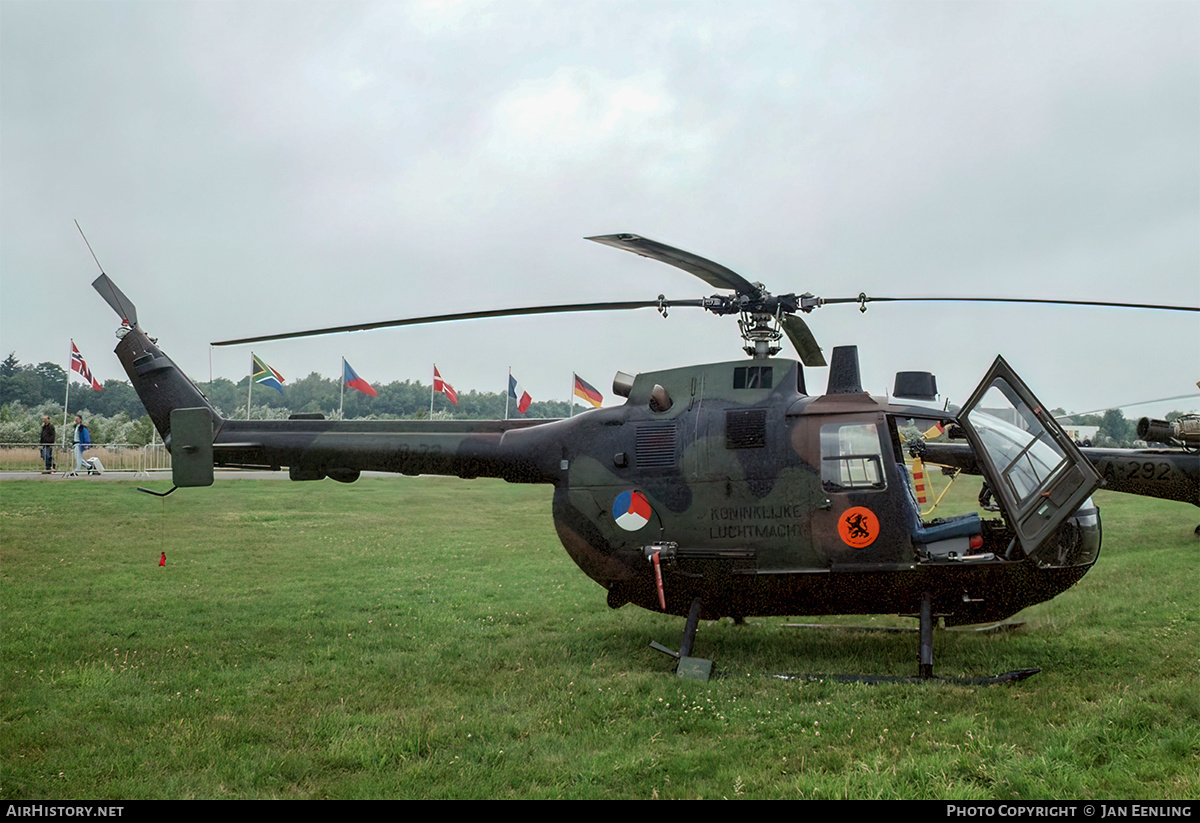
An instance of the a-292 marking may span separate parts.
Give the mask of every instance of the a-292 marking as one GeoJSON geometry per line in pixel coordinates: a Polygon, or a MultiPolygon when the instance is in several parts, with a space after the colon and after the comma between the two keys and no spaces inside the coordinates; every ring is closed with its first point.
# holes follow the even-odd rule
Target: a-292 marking
{"type": "Polygon", "coordinates": [[[1133,480],[1137,479],[1152,480],[1164,480],[1170,478],[1172,474],[1172,465],[1168,462],[1159,462],[1149,461],[1143,462],[1131,461],[1121,466],[1115,461],[1105,461],[1103,475],[1107,479],[1133,480]]]}

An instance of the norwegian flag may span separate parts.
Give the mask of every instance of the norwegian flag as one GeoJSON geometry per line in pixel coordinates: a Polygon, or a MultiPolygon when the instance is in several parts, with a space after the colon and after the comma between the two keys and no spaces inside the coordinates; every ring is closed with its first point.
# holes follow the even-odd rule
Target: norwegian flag
{"type": "Polygon", "coordinates": [[[517,401],[517,409],[522,414],[526,413],[532,401],[531,397],[510,373],[509,376],[509,396],[517,401]]]}
{"type": "Polygon", "coordinates": [[[435,391],[443,393],[449,400],[452,404],[457,405],[457,395],[453,387],[448,383],[443,380],[435,364],[434,366],[433,387],[435,391]]]}
{"type": "Polygon", "coordinates": [[[85,382],[89,383],[92,389],[96,391],[101,391],[102,387],[95,379],[76,345],[72,339],[71,344],[71,370],[77,372],[85,382]]]}

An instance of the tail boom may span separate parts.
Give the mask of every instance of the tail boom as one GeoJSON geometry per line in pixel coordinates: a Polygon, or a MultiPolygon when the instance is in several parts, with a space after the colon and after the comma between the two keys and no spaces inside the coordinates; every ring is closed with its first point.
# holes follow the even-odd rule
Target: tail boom
{"type": "Polygon", "coordinates": [[[115,351],[164,443],[171,447],[171,411],[178,409],[206,408],[213,420],[213,458],[216,466],[279,469],[287,466],[294,479],[354,479],[363,471],[447,475],[467,478],[496,477],[523,483],[557,483],[561,474],[558,464],[561,448],[553,421],[522,420],[502,421],[412,421],[400,420],[344,421],[313,419],[247,421],[224,419],[203,393],[171,359],[137,326],[127,329],[115,351]]]}

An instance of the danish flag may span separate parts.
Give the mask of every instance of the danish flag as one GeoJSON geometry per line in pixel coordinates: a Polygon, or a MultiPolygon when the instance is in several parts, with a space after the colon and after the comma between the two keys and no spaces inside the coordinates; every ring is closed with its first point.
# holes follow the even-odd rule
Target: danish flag
{"type": "Polygon", "coordinates": [[[443,393],[449,400],[452,404],[457,405],[457,395],[453,387],[442,379],[435,363],[434,367],[433,384],[434,390],[443,393]]]}
{"type": "Polygon", "coordinates": [[[80,374],[81,378],[90,384],[92,389],[96,391],[101,391],[102,387],[95,379],[92,375],[85,361],[73,340],[71,342],[71,370],[80,374]]]}

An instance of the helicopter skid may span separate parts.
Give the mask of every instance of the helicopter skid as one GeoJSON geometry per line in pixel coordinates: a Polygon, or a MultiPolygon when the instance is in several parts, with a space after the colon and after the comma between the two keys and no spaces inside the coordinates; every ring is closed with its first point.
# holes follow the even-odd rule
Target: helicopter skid
{"type": "Polygon", "coordinates": [[[988,686],[1020,681],[1039,673],[1039,668],[1014,670],[1000,675],[972,678],[946,678],[938,676],[885,676],[812,674],[776,675],[777,678],[786,680],[801,679],[818,682],[829,681],[845,683],[882,684],[913,684],[936,683],[969,686],[988,686]]]}
{"type": "MultiPolygon", "coordinates": [[[[918,671],[915,676],[853,675],[819,674],[775,675],[781,679],[804,679],[816,681],[875,684],[891,683],[914,684],[935,682],[971,686],[995,685],[1021,681],[1040,672],[1039,668],[1019,669],[992,676],[961,678],[944,678],[933,675],[933,632],[941,615],[934,614],[932,594],[926,592],[921,599],[921,607],[918,615],[919,625],[916,629],[901,627],[840,626],[829,624],[784,624],[795,628],[843,629],[854,631],[876,631],[888,633],[919,633],[919,656],[918,671]]],[[[650,641],[651,648],[678,660],[676,672],[680,678],[706,681],[710,678],[713,667],[712,661],[691,656],[703,606],[701,598],[695,598],[691,604],[679,653],[674,651],[655,641],[650,641]]],[[[977,627],[969,630],[979,633],[992,634],[1019,629],[1024,622],[977,627]]]]}
{"type": "MultiPolygon", "coordinates": [[[[854,632],[875,633],[913,634],[919,631],[917,627],[853,625],[841,624],[792,623],[784,623],[783,628],[790,628],[824,630],[834,630],[854,632]]],[[[1024,621],[1017,622],[1004,622],[983,626],[977,626],[950,628],[945,630],[979,634],[998,634],[1018,630],[1026,625],[1024,621]]]]}
{"type": "Polygon", "coordinates": [[[917,683],[940,682],[961,685],[995,685],[1023,680],[1039,672],[1041,669],[1024,669],[1011,671],[1000,675],[974,678],[963,678],[949,679],[933,676],[933,630],[937,623],[938,618],[933,611],[933,596],[927,592],[923,595],[919,616],[919,659],[918,672],[915,677],[899,677],[856,675],[807,675],[806,679],[831,680],[838,682],[856,682],[872,684],[885,683],[917,683]]]}

